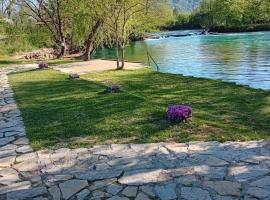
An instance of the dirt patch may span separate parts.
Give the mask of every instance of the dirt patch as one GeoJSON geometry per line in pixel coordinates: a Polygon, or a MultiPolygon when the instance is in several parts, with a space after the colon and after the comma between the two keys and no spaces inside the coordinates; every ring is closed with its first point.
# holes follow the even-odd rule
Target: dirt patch
{"type": "MultiPolygon", "coordinates": [[[[72,74],[79,74],[79,75],[98,72],[109,70],[115,70],[116,68],[116,61],[108,60],[102,60],[96,59],[98,60],[93,60],[84,62],[80,62],[76,63],[66,64],[59,66],[54,67],[54,69],[58,70],[65,73],[72,74]]],[[[140,69],[145,67],[145,65],[141,63],[126,62],[125,65],[125,69],[132,70],[140,69]]]]}

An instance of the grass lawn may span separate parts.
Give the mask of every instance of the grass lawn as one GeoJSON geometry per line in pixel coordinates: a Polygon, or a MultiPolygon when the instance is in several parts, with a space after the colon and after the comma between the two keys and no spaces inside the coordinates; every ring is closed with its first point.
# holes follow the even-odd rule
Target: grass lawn
{"type": "Polygon", "coordinates": [[[184,142],[196,140],[241,141],[249,140],[270,139],[270,91],[257,90],[219,81],[215,81],[154,72],[148,69],[134,71],[113,71],[84,75],[80,80],[66,80],[67,75],[51,70],[40,70],[9,75],[10,82],[15,92],[17,102],[22,112],[29,139],[35,149],[50,148],[56,148],[64,146],[73,147],[90,146],[96,144],[133,142],[138,143],[159,142],[163,141],[184,142]],[[194,110],[194,116],[192,122],[186,124],[170,125],[166,119],[166,109],[169,104],[177,104],[184,103],[191,105],[194,110]],[[123,91],[116,94],[104,94],[100,93],[105,89],[105,84],[119,84],[123,91]]]}

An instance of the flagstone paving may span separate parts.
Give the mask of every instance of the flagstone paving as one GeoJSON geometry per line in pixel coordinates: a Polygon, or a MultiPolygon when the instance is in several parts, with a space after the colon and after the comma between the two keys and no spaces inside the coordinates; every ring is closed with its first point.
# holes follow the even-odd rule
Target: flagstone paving
{"type": "MultiPolygon", "coordinates": [[[[0,199],[15,200],[26,199],[43,200],[50,199],[54,200],[67,199],[77,200],[90,199],[100,200],[104,199],[115,200],[149,200],[153,199],[170,200],[234,200],[239,199],[246,200],[259,199],[270,200],[270,143],[265,141],[235,142],[220,143],[216,142],[192,142],[184,144],[168,143],[146,144],[117,144],[96,146],[92,148],[66,149],[33,151],[26,136],[25,128],[19,111],[13,98],[13,93],[8,82],[7,73],[22,69],[14,68],[0,69],[0,191],[0,199]]],[[[35,68],[29,66],[25,69],[35,68]]]]}

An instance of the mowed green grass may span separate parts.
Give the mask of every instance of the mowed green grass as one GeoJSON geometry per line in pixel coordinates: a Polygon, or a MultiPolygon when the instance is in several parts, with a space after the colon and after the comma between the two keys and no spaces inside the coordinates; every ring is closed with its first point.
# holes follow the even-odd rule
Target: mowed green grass
{"type": "Polygon", "coordinates": [[[112,71],[85,75],[79,80],[68,80],[66,75],[53,70],[40,70],[9,75],[9,79],[12,86],[27,129],[27,134],[32,144],[35,149],[67,147],[71,148],[89,146],[97,144],[118,143],[125,143],[174,142],[185,142],[197,140],[208,141],[214,140],[221,141],[238,141],[270,139],[270,91],[257,90],[224,82],[154,72],[149,69],[134,71],[112,71]],[[192,106],[194,110],[192,122],[172,125],[167,122],[166,115],[166,109],[169,104],[187,104],[192,106]],[[102,92],[107,84],[117,84],[121,86],[122,92],[114,94],[103,94],[102,92]]]}

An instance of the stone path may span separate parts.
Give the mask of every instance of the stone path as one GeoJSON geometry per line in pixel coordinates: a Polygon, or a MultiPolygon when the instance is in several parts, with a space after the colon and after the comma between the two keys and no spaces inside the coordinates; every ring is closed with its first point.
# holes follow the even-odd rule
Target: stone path
{"type": "Polygon", "coordinates": [[[112,200],[152,200],[156,199],[167,200],[253,200],[257,199],[270,200],[270,143],[265,141],[237,142],[220,143],[216,142],[192,142],[184,144],[173,143],[112,145],[96,146],[92,148],[66,149],[33,151],[26,137],[24,125],[19,111],[13,98],[13,93],[8,83],[7,73],[18,70],[17,68],[0,70],[0,199],[15,200],[27,199],[42,200],[50,199],[55,200],[65,199],[80,200],[86,199],[97,200],[107,199],[112,200]]]}

